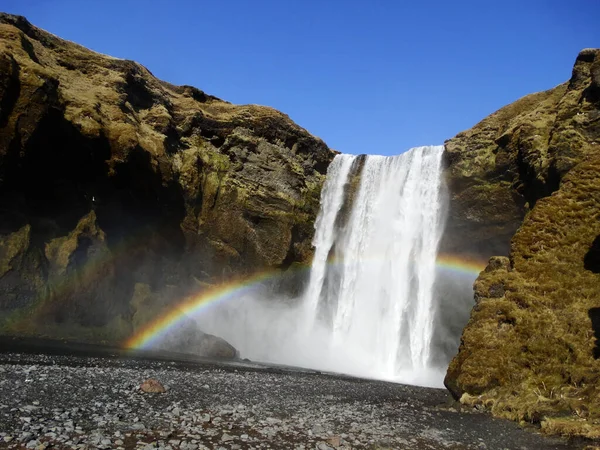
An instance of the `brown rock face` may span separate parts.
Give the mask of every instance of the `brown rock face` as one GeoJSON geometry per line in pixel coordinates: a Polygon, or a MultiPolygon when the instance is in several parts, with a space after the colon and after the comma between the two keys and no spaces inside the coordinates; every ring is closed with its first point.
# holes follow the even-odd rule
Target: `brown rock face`
{"type": "MultiPolygon", "coordinates": [[[[463,190],[454,190],[453,201],[458,209],[453,218],[456,228],[472,226],[486,217],[471,192],[487,192],[485,206],[501,198],[499,211],[493,217],[497,226],[506,233],[520,225],[510,244],[509,258],[493,258],[475,283],[475,306],[463,334],[459,352],[450,365],[445,382],[452,393],[466,403],[484,405],[500,416],[540,423],[547,432],[599,437],[600,433],[600,364],[597,338],[600,334],[600,267],[598,255],[600,229],[600,50],[583,50],[577,58],[571,80],[553,90],[527,97],[499,111],[472,129],[458,136],[448,144],[449,171],[454,188],[465,178],[463,190]],[[527,205],[528,212],[523,222],[518,221],[521,205],[527,205]],[[464,214],[463,205],[473,214],[464,214]]],[[[502,250],[504,242],[493,243],[492,235],[483,224],[475,233],[483,247],[502,250]]]]}
{"type": "Polygon", "coordinates": [[[267,107],[231,105],[190,86],[174,86],[154,78],[148,70],[134,62],[104,56],[35,28],[23,18],[0,13],[0,316],[2,333],[37,334],[100,341],[119,341],[136,330],[141,323],[190,292],[238,276],[262,270],[281,270],[310,260],[313,223],[318,208],[320,191],[326,169],[334,154],[323,142],[292,122],[286,115],[267,107]]]}

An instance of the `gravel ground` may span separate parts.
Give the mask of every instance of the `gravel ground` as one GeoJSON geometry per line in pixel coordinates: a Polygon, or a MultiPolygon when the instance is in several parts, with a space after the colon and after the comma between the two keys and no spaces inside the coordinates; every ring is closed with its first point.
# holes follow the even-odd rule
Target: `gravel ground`
{"type": "Polygon", "coordinates": [[[459,412],[451,408],[447,391],[325,374],[240,363],[236,365],[196,362],[49,354],[8,353],[5,347],[0,355],[0,448],[39,449],[47,448],[198,449],[442,449],[575,449],[583,446],[520,429],[514,423],[494,419],[484,414],[459,412]],[[141,393],[139,386],[146,378],[156,378],[167,388],[167,393],[141,393]]]}

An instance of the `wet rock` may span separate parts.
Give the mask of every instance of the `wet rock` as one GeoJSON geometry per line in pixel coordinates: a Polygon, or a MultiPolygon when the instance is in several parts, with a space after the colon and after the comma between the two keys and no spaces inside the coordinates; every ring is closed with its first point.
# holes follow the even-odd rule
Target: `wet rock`
{"type": "Polygon", "coordinates": [[[332,447],[335,449],[341,446],[341,440],[340,436],[336,436],[338,435],[334,436],[333,436],[327,440],[327,443],[332,447]]]}
{"type": "Polygon", "coordinates": [[[154,379],[146,379],[140,386],[140,390],[147,393],[164,393],[167,391],[164,387],[158,380],[154,379]]]}
{"type": "Polygon", "coordinates": [[[231,441],[235,439],[234,437],[226,433],[224,433],[221,437],[221,442],[226,442],[231,441]]]}

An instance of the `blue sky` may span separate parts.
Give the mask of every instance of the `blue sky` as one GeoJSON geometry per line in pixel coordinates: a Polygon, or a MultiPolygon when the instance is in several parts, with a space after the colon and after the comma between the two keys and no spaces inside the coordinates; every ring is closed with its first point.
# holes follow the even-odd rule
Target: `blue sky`
{"type": "Polygon", "coordinates": [[[100,52],[140,62],[160,78],[176,84],[189,84],[233,103],[255,103],[275,107],[338,150],[349,153],[398,154],[416,145],[439,144],[506,104],[532,92],[548,89],[568,79],[579,49],[600,46],[600,0],[411,1],[391,0],[278,0],[153,1],[3,0],[0,9],[6,12],[24,15],[35,25],[100,52]]]}

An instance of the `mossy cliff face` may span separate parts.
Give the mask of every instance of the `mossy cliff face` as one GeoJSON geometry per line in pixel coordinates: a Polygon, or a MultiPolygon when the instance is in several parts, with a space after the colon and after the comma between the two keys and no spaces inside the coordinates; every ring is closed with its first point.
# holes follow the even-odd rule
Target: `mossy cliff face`
{"type": "Polygon", "coordinates": [[[600,353],[597,340],[600,334],[600,50],[585,50],[578,54],[571,81],[552,90],[524,98],[494,114],[473,128],[448,142],[449,173],[453,194],[455,229],[473,227],[472,237],[483,249],[508,250],[508,241],[503,241],[518,227],[505,257],[492,258],[475,283],[475,306],[463,334],[459,352],[450,365],[445,382],[454,395],[464,403],[484,405],[497,415],[541,424],[549,432],[600,437],[600,353]],[[489,213],[493,221],[480,227],[476,224],[489,213]],[[493,228],[502,232],[494,243],[493,228]],[[478,204],[479,194],[485,201],[478,204]]]}
{"type": "Polygon", "coordinates": [[[116,341],[132,333],[142,317],[150,317],[190,293],[209,285],[262,270],[275,270],[310,261],[313,224],[318,208],[320,190],[328,164],[335,155],[323,142],[292,122],[286,115],[267,107],[231,105],[190,86],[174,86],[159,80],[138,63],[101,55],[37,29],[21,17],[0,14],[0,315],[4,332],[30,333],[116,341]],[[144,312],[135,309],[143,303],[144,312]]]}

